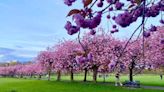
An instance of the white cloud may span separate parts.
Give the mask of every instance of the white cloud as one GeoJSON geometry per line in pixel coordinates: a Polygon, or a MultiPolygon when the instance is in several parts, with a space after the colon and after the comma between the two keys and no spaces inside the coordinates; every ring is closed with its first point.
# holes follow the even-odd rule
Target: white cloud
{"type": "Polygon", "coordinates": [[[0,58],[4,57],[4,55],[0,55],[0,58]]]}

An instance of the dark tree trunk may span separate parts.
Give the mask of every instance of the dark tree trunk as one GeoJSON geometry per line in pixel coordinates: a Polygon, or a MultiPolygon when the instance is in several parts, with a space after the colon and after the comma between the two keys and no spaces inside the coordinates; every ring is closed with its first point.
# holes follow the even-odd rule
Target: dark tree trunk
{"type": "Polygon", "coordinates": [[[129,81],[133,82],[133,70],[135,66],[135,61],[133,59],[129,68],[129,81]]]}
{"type": "Polygon", "coordinates": [[[93,81],[96,82],[97,82],[97,72],[98,68],[99,67],[95,66],[93,68],[93,81]]]}
{"type": "Polygon", "coordinates": [[[84,70],[84,80],[82,81],[86,82],[87,80],[87,73],[88,71],[86,67],[84,70]]]}
{"type": "Polygon", "coordinates": [[[23,75],[21,73],[20,78],[23,78],[23,75]]]}
{"type": "Polygon", "coordinates": [[[103,77],[103,82],[105,82],[106,76],[104,72],[103,77]]]}
{"type": "Polygon", "coordinates": [[[61,70],[57,71],[57,81],[60,81],[61,79],[61,71],[59,71],[61,70]]]}
{"type": "Polygon", "coordinates": [[[72,82],[74,79],[73,67],[72,69],[71,67],[71,72],[70,70],[71,75],[70,78],[72,82]]]}
{"type": "Polygon", "coordinates": [[[41,78],[41,74],[38,75],[38,80],[42,79],[41,78]]]}
{"type": "Polygon", "coordinates": [[[131,68],[129,68],[129,79],[132,83],[133,79],[133,69],[131,68]]]}
{"type": "Polygon", "coordinates": [[[30,74],[30,78],[32,78],[32,76],[34,75],[30,74]]]}
{"type": "Polygon", "coordinates": [[[163,79],[163,75],[161,73],[160,75],[160,79],[162,80],[163,79]]]}
{"type": "Polygon", "coordinates": [[[13,78],[14,77],[14,73],[11,73],[9,76],[13,78]]]}
{"type": "Polygon", "coordinates": [[[51,74],[51,70],[49,70],[48,73],[48,81],[50,81],[51,74]]]}

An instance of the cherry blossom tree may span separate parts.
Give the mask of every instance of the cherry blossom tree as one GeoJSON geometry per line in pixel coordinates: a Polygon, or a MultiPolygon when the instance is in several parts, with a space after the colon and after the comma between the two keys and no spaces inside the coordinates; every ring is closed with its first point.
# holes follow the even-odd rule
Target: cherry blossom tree
{"type": "Polygon", "coordinates": [[[164,28],[163,26],[161,27],[157,27],[157,31],[153,32],[152,35],[153,36],[151,36],[146,39],[147,47],[149,51],[146,53],[145,52],[146,57],[146,61],[150,63],[150,65],[154,66],[154,68],[157,68],[164,67],[163,62],[164,64],[164,56],[163,58],[164,52],[164,45],[162,41],[163,41],[164,37],[164,28]]]}
{"type": "Polygon", "coordinates": [[[74,72],[78,70],[78,68],[76,60],[76,53],[75,53],[79,48],[80,47],[79,44],[78,44],[74,41],[65,41],[63,42],[59,45],[57,47],[55,53],[56,51],[55,59],[58,61],[55,63],[53,63],[53,66],[57,68],[58,71],[59,69],[64,68],[61,70],[65,70],[64,69],[68,72],[70,73],[70,78],[72,82],[74,79],[73,74],[74,76],[74,72]]]}
{"type": "Polygon", "coordinates": [[[89,53],[93,54],[92,55],[92,59],[89,63],[91,70],[92,68],[93,74],[93,81],[95,81],[96,83],[97,79],[98,70],[102,72],[108,71],[108,65],[111,61],[112,57],[113,54],[111,52],[112,48],[111,44],[115,43],[116,41],[116,40],[112,38],[108,35],[103,32],[103,30],[100,31],[102,32],[98,35],[96,35],[92,37],[84,37],[83,43],[86,44],[87,44],[89,51],[89,53]]]}
{"type": "MultiPolygon", "coordinates": [[[[103,15],[107,15],[107,21],[109,21],[116,22],[112,26],[113,30],[112,28],[111,33],[119,32],[118,26],[125,28],[129,26],[131,26],[132,23],[139,21],[140,18],[141,20],[141,22],[135,30],[127,42],[125,46],[121,52],[119,53],[121,53],[118,59],[119,59],[124,56],[123,55],[125,49],[128,45],[130,41],[134,35],[140,28],[142,29],[141,31],[144,37],[149,37],[151,32],[152,32],[156,31],[157,27],[153,25],[148,29],[150,30],[146,30],[146,25],[145,27],[146,22],[146,18],[147,19],[151,17],[155,18],[159,15],[160,16],[161,14],[161,19],[158,21],[162,24],[164,24],[163,16],[164,6],[164,0],[155,0],[157,1],[149,0],[123,0],[81,0],[83,7],[80,9],[74,9],[70,10],[67,16],[68,17],[72,17],[74,23],[72,23],[69,21],[67,21],[65,25],[65,29],[66,29],[68,34],[71,35],[78,33],[82,29],[86,29],[90,30],[90,33],[94,35],[96,32],[96,30],[95,30],[100,24],[102,20],[103,16],[103,15]],[[110,14],[113,13],[115,14],[110,14]]],[[[76,0],[64,0],[64,4],[65,4],[71,7],[74,3],[75,2],[79,2],[76,0]]],[[[120,61],[121,60],[117,60],[116,64],[117,66],[120,61]]],[[[143,47],[142,50],[144,50],[144,40],[142,46],[143,47]]]]}
{"type": "Polygon", "coordinates": [[[55,63],[54,56],[54,51],[49,48],[45,51],[43,51],[38,54],[37,58],[37,62],[39,62],[40,63],[42,67],[45,67],[43,68],[47,71],[48,75],[48,80],[50,80],[50,78],[52,70],[52,65],[54,61],[55,63]]]}

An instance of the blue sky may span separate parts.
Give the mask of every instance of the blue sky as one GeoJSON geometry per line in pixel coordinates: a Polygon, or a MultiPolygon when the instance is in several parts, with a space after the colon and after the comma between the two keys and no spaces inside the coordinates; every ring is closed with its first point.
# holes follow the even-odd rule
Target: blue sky
{"type": "MultiPolygon", "coordinates": [[[[76,38],[77,35],[71,36],[69,36],[66,32],[64,28],[65,23],[67,19],[66,17],[67,13],[71,8],[69,8],[65,5],[63,4],[63,0],[0,0],[0,62],[4,61],[15,60],[25,61],[30,60],[37,55],[38,52],[47,48],[45,47],[51,46],[55,44],[60,40],[64,39],[72,39],[76,38]]],[[[132,32],[130,29],[133,29],[137,27],[136,24],[139,24],[139,22],[132,24],[132,26],[128,28],[124,29],[121,29],[122,31],[114,35],[117,37],[122,38],[128,38],[132,32]]],[[[107,29],[107,22],[104,17],[101,26],[107,29]]],[[[77,3],[78,4],[72,7],[78,7],[79,9],[81,5],[77,3]]],[[[151,20],[150,22],[149,20],[147,25],[151,25],[151,20]]],[[[156,26],[159,22],[154,21],[156,26]]]]}

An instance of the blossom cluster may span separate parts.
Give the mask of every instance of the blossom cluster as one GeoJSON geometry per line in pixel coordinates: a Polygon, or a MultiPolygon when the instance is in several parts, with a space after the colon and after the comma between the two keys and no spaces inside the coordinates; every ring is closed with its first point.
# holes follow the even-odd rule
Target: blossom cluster
{"type": "MultiPolygon", "coordinates": [[[[72,18],[74,21],[75,25],[73,26],[72,26],[70,21],[67,22],[65,26],[66,31],[67,29],[68,34],[72,35],[78,32],[81,28],[85,29],[89,29],[91,34],[95,34],[96,33],[95,28],[97,28],[100,24],[103,17],[103,15],[107,15],[104,13],[109,13],[107,16],[107,21],[110,19],[116,23],[114,24],[124,28],[129,26],[133,23],[138,21],[139,18],[142,18],[144,22],[145,17],[148,18],[152,17],[155,18],[160,15],[161,15],[161,19],[158,21],[162,24],[164,24],[163,16],[164,6],[163,0],[147,1],[149,0],[129,0],[122,2],[120,1],[122,0],[81,0],[84,7],[81,9],[72,9],[68,14],[68,16],[72,16],[72,18]],[[96,3],[97,7],[93,7],[96,3]],[[111,16],[111,13],[113,13],[115,14],[111,16]]],[[[69,6],[71,6],[76,0],[64,0],[64,3],[69,6]]],[[[150,32],[148,32],[144,30],[143,33],[145,37],[150,36],[150,32]]],[[[114,33],[119,31],[119,29],[115,27],[111,31],[111,33],[114,33]]],[[[142,21],[142,25],[146,25],[143,23],[142,21]]]]}

